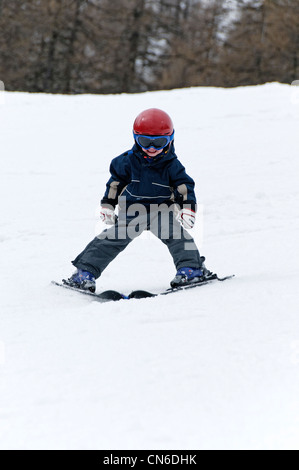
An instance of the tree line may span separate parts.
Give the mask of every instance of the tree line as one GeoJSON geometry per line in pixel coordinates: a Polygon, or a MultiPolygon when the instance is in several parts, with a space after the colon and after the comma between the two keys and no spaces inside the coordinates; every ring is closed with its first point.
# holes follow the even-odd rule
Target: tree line
{"type": "Polygon", "coordinates": [[[277,81],[289,83],[299,78],[298,62],[299,46],[299,4],[298,0],[191,0],[47,0],[0,0],[0,78],[5,84],[7,90],[59,93],[128,93],[193,86],[223,86],[228,87],[277,81]]]}

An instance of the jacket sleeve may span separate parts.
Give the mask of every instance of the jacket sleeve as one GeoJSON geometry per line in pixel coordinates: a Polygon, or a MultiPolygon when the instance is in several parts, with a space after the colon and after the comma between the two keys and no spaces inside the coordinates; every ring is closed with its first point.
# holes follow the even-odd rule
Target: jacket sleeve
{"type": "Polygon", "coordinates": [[[124,187],[129,184],[131,178],[130,175],[130,167],[127,158],[127,153],[113,159],[110,166],[110,172],[111,176],[106,185],[106,190],[104,195],[101,201],[101,206],[110,206],[115,207],[118,202],[118,198],[124,187]]]}
{"type": "Polygon", "coordinates": [[[194,189],[195,185],[194,181],[186,172],[184,167],[179,160],[175,160],[173,164],[170,169],[170,178],[171,184],[174,190],[175,202],[182,208],[187,205],[196,212],[196,198],[194,189]]]}

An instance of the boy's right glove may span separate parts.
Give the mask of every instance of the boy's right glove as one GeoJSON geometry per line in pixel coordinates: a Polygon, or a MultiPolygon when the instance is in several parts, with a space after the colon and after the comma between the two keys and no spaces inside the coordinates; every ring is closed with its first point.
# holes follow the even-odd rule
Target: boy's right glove
{"type": "Polygon", "coordinates": [[[188,208],[184,208],[180,210],[178,214],[177,219],[185,229],[192,229],[195,223],[195,221],[196,213],[192,210],[188,208]]]}
{"type": "Polygon", "coordinates": [[[100,217],[103,222],[108,225],[114,225],[116,220],[116,218],[114,210],[110,208],[106,207],[101,207],[100,210],[100,217]]]}

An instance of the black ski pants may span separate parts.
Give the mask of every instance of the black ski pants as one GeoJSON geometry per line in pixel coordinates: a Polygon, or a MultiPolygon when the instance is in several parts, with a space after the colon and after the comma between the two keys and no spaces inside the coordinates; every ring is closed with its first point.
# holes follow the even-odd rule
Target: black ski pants
{"type": "Polygon", "coordinates": [[[95,237],[77,257],[72,263],[77,268],[91,272],[96,278],[100,277],[104,270],[116,256],[126,248],[130,242],[140,235],[145,230],[149,230],[161,240],[167,247],[172,257],[177,270],[183,267],[201,268],[202,263],[199,252],[193,239],[190,235],[175,218],[173,212],[159,210],[137,216],[128,216],[128,214],[120,212],[119,217],[115,225],[103,231],[99,236],[95,237]]]}

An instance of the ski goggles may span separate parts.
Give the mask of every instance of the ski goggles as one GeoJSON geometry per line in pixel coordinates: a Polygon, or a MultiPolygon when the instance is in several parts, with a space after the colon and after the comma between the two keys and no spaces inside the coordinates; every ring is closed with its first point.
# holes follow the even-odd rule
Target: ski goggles
{"type": "Polygon", "coordinates": [[[160,150],[166,147],[174,138],[174,131],[171,135],[159,136],[140,135],[140,134],[133,133],[134,137],[135,140],[140,147],[147,149],[151,147],[155,148],[156,150],[160,150]]]}

